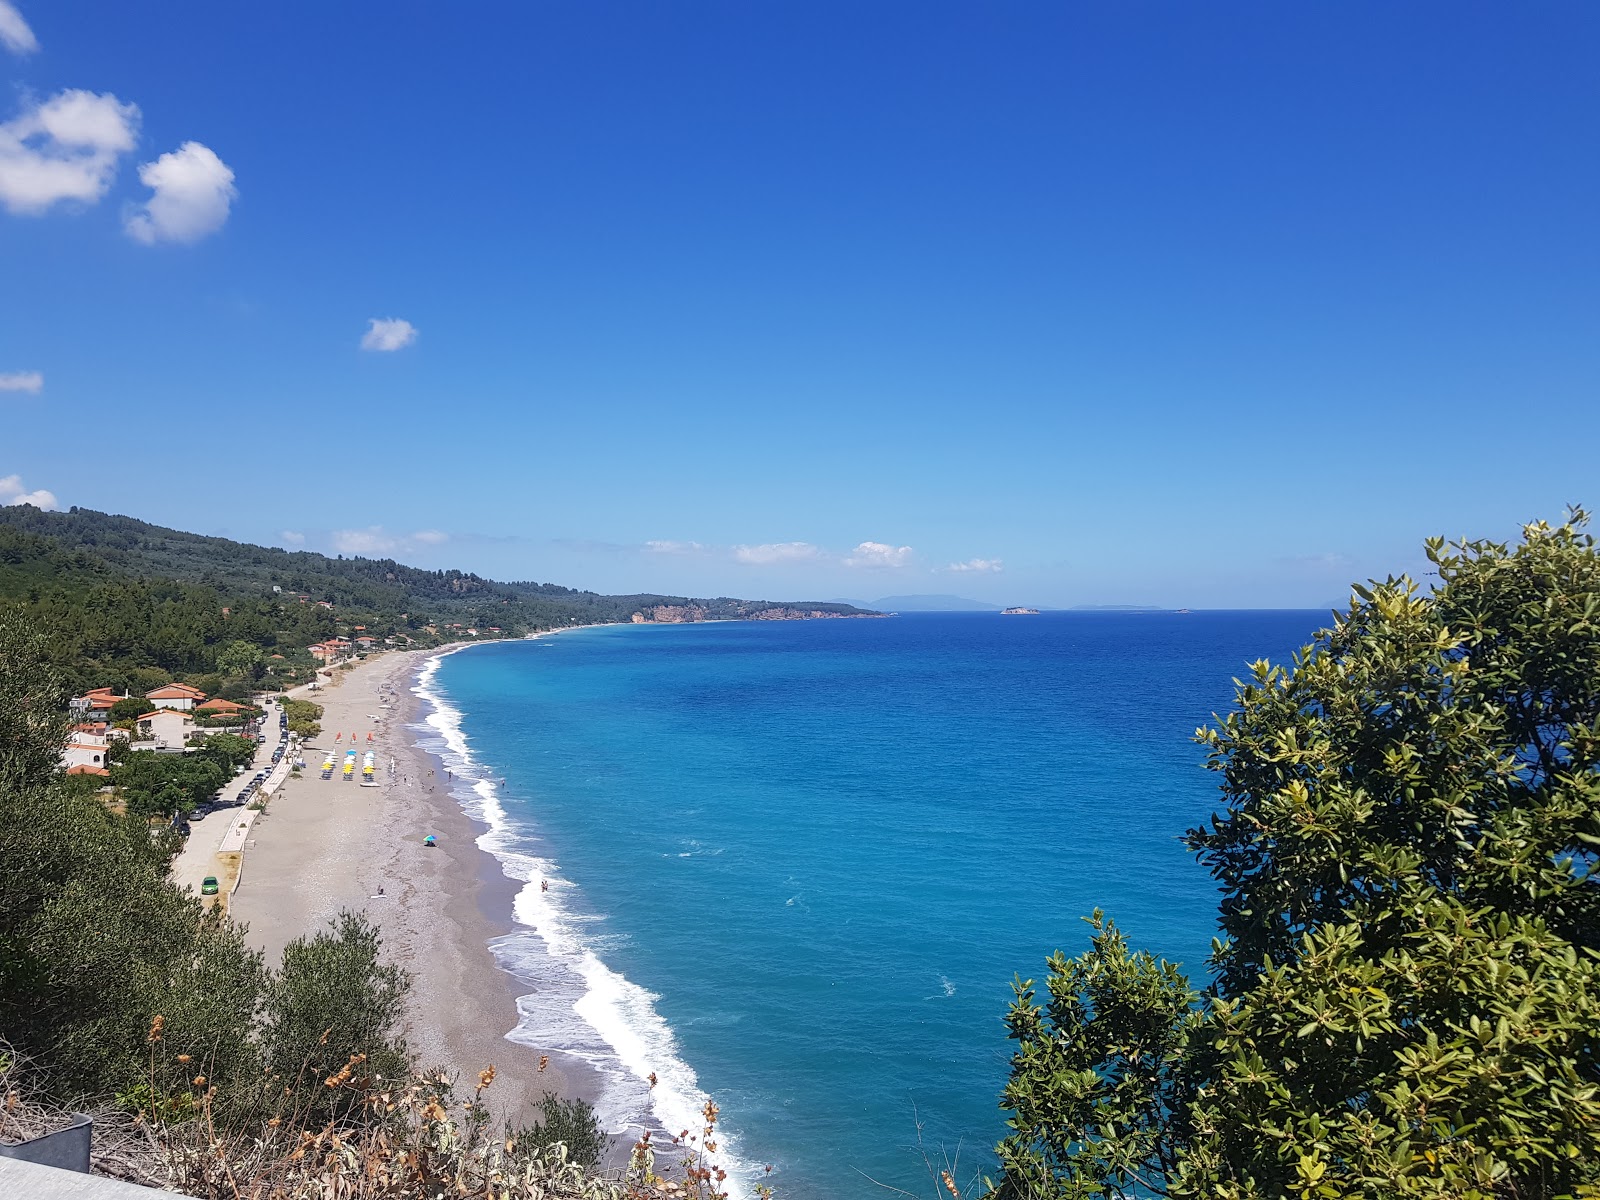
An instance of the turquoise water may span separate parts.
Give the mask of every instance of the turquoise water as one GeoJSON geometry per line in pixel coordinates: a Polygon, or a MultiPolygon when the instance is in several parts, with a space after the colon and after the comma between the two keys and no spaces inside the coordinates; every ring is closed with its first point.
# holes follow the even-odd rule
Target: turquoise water
{"type": "Polygon", "coordinates": [[[931,1196],[923,1155],[960,1157],[959,1182],[990,1168],[1009,1049],[1002,1024],[1013,973],[1039,977],[1048,953],[1085,947],[1084,913],[1102,906],[1132,939],[1201,973],[1214,926],[1214,887],[1175,839],[1215,807],[1215,785],[1190,739],[1196,726],[1231,704],[1232,680],[1257,656],[1283,661],[1327,619],[1314,611],[1185,614],[910,615],[888,620],[610,627],[446,656],[422,685],[438,704],[435,745],[466,778],[461,799],[493,826],[483,843],[526,882],[517,906],[525,928],[496,947],[503,961],[531,981],[522,1011],[529,1041],[570,1045],[611,1081],[599,1107],[614,1128],[651,1120],[677,1133],[710,1092],[721,1106],[726,1133],[718,1152],[743,1189],[769,1164],[784,1196],[879,1196],[873,1180],[931,1196]]]}

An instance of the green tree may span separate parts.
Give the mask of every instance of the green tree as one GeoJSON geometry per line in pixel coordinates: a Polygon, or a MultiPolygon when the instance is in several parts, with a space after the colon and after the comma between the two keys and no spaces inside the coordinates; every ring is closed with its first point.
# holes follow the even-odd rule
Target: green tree
{"type": "Polygon", "coordinates": [[[217,652],[215,659],[217,669],[225,675],[239,676],[256,679],[264,672],[264,656],[259,646],[243,640],[234,640],[217,652]]]}
{"type": "MultiPolygon", "coordinates": [[[[257,1061],[250,1032],[263,981],[259,957],[244,947],[238,931],[165,882],[169,848],[153,838],[141,821],[116,815],[93,793],[66,785],[57,758],[65,734],[67,693],[49,660],[48,643],[15,614],[0,612],[0,865],[0,1029],[17,1048],[38,1059],[53,1090],[64,1097],[109,1095],[148,1084],[149,1054],[145,1040],[153,1014],[165,1014],[172,1053],[187,1053],[224,1079],[255,1078],[257,1061]]],[[[158,1085],[173,1089],[178,1083],[176,1060],[158,1085]]]]}
{"type": "Polygon", "coordinates": [[[312,702],[284,697],[282,702],[288,730],[298,735],[305,741],[320,735],[321,730],[319,720],[323,713],[322,707],[312,702]]]}
{"type": "Polygon", "coordinates": [[[517,1154],[543,1154],[558,1143],[565,1146],[567,1160],[591,1168],[598,1166],[604,1156],[610,1141],[592,1106],[580,1097],[566,1102],[552,1092],[546,1090],[538,1104],[539,1117],[533,1124],[508,1133],[508,1139],[517,1154]]]}
{"type": "Polygon", "coordinates": [[[284,948],[281,965],[266,988],[262,1034],[268,1070],[302,1097],[307,1110],[321,1114],[335,1114],[347,1092],[324,1087],[324,1081],[344,1068],[353,1055],[365,1055],[359,1074],[391,1079],[405,1075],[410,1065],[409,1050],[396,1032],[410,978],[402,968],[382,960],[380,932],[362,916],[345,911],[314,936],[297,938],[284,948]]]}
{"type": "Polygon", "coordinates": [[[1520,544],[1428,542],[1439,584],[1426,595],[1405,577],[1357,589],[1351,606],[1285,669],[1258,662],[1224,722],[1201,733],[1227,805],[1186,840],[1222,885],[1221,931],[1204,1000],[1190,1010],[1181,978],[1120,966],[1113,945],[1051,964],[1051,1008],[1040,1018],[1024,988],[1010,1018],[1018,1049],[1004,1103],[1013,1113],[998,1192],[1015,1196],[1130,1194],[1135,1188],[1177,1196],[1563,1197],[1590,1194],[1600,1180],[1600,559],[1578,511],[1565,526],[1529,525],[1520,544]],[[1094,1027],[1124,1009],[1158,1025],[1170,1013],[1162,1056],[1146,1062],[1128,1100],[1128,1037],[1097,1035],[1094,1027]],[[1113,986],[1097,995],[1087,985],[1097,972],[1113,986]],[[1058,989],[1080,1003],[1054,1004],[1058,989]]]}
{"type": "Polygon", "coordinates": [[[109,710],[109,717],[112,722],[128,721],[156,710],[156,705],[141,696],[128,696],[116,701],[109,710]]]}
{"type": "Polygon", "coordinates": [[[233,772],[226,762],[226,751],[191,753],[163,753],[155,751],[133,751],[111,764],[111,778],[124,800],[129,814],[142,818],[165,817],[187,813],[208,799],[227,783],[233,772]]]}
{"type": "Polygon", "coordinates": [[[213,734],[200,741],[197,753],[214,761],[231,773],[253,762],[257,747],[252,739],[229,734],[213,734]]]}

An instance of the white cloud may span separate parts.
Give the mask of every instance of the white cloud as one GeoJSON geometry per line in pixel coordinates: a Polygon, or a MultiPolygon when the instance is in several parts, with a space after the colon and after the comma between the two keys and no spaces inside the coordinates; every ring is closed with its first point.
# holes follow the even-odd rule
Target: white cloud
{"type": "Polygon", "coordinates": [[[361,340],[361,348],[370,351],[390,352],[399,350],[413,343],[418,335],[418,330],[408,321],[396,318],[370,318],[369,328],[361,340]]]}
{"type": "Polygon", "coordinates": [[[95,204],[108,190],[121,156],[134,148],[140,117],[138,107],[122,103],[113,95],[66,89],[41,104],[34,104],[0,127],[0,201],[13,215],[39,215],[63,200],[95,204]]]}
{"type": "Polygon", "coordinates": [[[887,544],[868,541],[863,541],[843,560],[844,566],[856,568],[895,568],[910,565],[914,552],[910,546],[895,547],[887,544]]]}
{"type": "Polygon", "coordinates": [[[43,374],[37,370],[11,373],[0,373],[0,392],[11,391],[38,394],[43,388],[43,374]]]}
{"type": "Polygon", "coordinates": [[[363,555],[378,555],[391,553],[400,547],[400,541],[386,533],[381,526],[373,526],[365,529],[335,530],[330,536],[331,545],[339,553],[363,555]]]}
{"type": "Polygon", "coordinates": [[[39,45],[33,32],[15,6],[7,0],[0,0],[0,42],[15,54],[22,55],[32,53],[39,49],[39,45]]]}
{"type": "Polygon", "coordinates": [[[26,491],[20,475],[11,475],[0,478],[0,506],[9,506],[29,504],[44,510],[54,510],[60,508],[55,494],[43,489],[26,491]]]}
{"type": "MultiPolygon", "coordinates": [[[[409,535],[392,534],[381,526],[375,525],[360,529],[333,530],[327,536],[328,543],[336,553],[370,556],[388,556],[418,551],[422,547],[434,547],[450,541],[452,536],[442,531],[426,529],[417,531],[409,535]]],[[[285,532],[284,536],[287,541],[290,535],[285,532]]]]}
{"type": "Polygon", "coordinates": [[[144,206],[127,217],[124,228],[131,237],[147,245],[162,241],[192,243],[219,230],[226,221],[237,192],[234,173],[208,146],[190,140],[177,149],[139,167],[140,181],[154,192],[144,206]]]}
{"type": "Polygon", "coordinates": [[[693,555],[705,553],[708,548],[703,544],[693,541],[659,540],[649,540],[644,545],[645,551],[652,553],[674,555],[693,555]]]}
{"type": "Polygon", "coordinates": [[[819,547],[806,542],[790,542],[786,543],[754,545],[736,545],[731,548],[736,562],[754,565],[767,565],[814,561],[823,555],[819,547]]]}
{"type": "Polygon", "coordinates": [[[973,558],[964,562],[952,563],[944,569],[949,572],[960,573],[974,572],[979,573],[1000,573],[1003,569],[1002,560],[994,559],[973,558]]]}
{"type": "Polygon", "coordinates": [[[299,546],[305,544],[306,538],[304,534],[296,531],[285,530],[280,532],[280,540],[289,545],[299,546]]]}

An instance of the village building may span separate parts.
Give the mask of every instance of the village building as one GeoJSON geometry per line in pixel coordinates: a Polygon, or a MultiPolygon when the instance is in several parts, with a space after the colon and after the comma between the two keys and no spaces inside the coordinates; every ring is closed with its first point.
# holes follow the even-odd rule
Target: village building
{"type": "Polygon", "coordinates": [[[351,652],[351,644],[345,639],[331,639],[307,648],[308,652],[315,658],[325,663],[331,663],[336,662],[348,656],[351,652]]]}
{"type": "Polygon", "coordinates": [[[245,718],[241,715],[247,712],[247,706],[220,698],[205,701],[194,709],[196,716],[219,717],[228,717],[239,716],[241,724],[245,718]]]}
{"type": "Polygon", "coordinates": [[[181,711],[188,711],[194,709],[196,705],[206,700],[206,693],[184,684],[173,683],[147,693],[144,697],[159,709],[175,709],[181,711]]]}
{"type": "Polygon", "coordinates": [[[77,768],[96,768],[102,770],[106,769],[108,745],[107,727],[101,723],[83,723],[73,726],[70,739],[62,751],[61,762],[70,774],[77,768]]]}
{"type": "Polygon", "coordinates": [[[154,741],[157,749],[183,749],[196,727],[186,711],[168,708],[141,715],[136,721],[136,741],[154,741]]]}
{"type": "Polygon", "coordinates": [[[103,723],[109,721],[109,711],[116,702],[127,697],[112,688],[96,688],[71,701],[69,706],[75,714],[85,721],[103,723]]]}

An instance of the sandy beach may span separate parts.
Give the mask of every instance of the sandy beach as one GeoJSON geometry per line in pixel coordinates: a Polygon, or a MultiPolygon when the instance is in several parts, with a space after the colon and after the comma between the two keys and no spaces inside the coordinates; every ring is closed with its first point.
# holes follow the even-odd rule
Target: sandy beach
{"type": "Polygon", "coordinates": [[[501,1114],[513,1120],[529,1119],[529,1107],[548,1089],[566,1097],[596,1098],[600,1081],[584,1063],[559,1057],[560,1047],[527,1046],[504,1038],[518,1024],[516,997],[532,989],[497,966],[487,943],[512,929],[512,903],[518,885],[504,876],[497,860],[475,844],[484,829],[464,813],[445,787],[439,763],[415,746],[408,725],[419,719],[414,677],[433,650],[385,653],[336,674],[312,699],[323,706],[322,731],[304,750],[304,776],[287,781],[258,820],[245,850],[241,884],[232,901],[232,914],[249,925],[249,940],[275,962],[285,943],[323,927],[343,909],[366,913],[382,930],[386,953],[414,976],[405,1032],[423,1067],[441,1066],[468,1081],[490,1063],[498,1070],[491,1097],[501,1114]],[[325,753],[346,748],[353,733],[364,752],[371,732],[381,787],[366,789],[337,775],[324,782],[318,769],[325,753]],[[438,848],[423,847],[427,834],[437,837],[438,848]],[[547,1052],[552,1060],[542,1072],[538,1060],[547,1052]]]}

